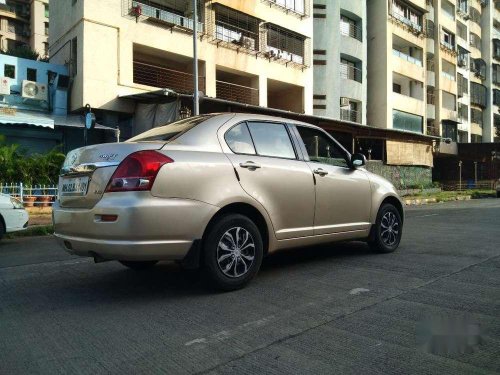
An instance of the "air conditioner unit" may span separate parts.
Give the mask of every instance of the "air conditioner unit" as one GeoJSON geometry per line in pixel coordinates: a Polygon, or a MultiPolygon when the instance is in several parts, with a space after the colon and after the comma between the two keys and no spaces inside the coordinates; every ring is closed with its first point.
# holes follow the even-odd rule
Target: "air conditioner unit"
{"type": "Polygon", "coordinates": [[[340,100],[340,106],[343,107],[348,107],[350,105],[350,101],[349,98],[343,97],[341,97],[340,100]]]}
{"type": "Polygon", "coordinates": [[[47,100],[47,86],[48,85],[26,80],[23,80],[22,85],[22,97],[37,100],[47,100]]]}
{"type": "Polygon", "coordinates": [[[248,37],[243,36],[241,39],[242,46],[245,48],[255,50],[255,39],[248,37]]]}
{"type": "Polygon", "coordinates": [[[0,95],[10,95],[10,79],[7,77],[0,77],[0,95]]]}

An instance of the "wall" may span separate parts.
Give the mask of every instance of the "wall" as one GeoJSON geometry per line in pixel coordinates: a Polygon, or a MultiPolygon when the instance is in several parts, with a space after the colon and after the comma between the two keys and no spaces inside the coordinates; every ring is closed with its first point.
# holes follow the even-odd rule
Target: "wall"
{"type": "Polygon", "coordinates": [[[428,167],[414,166],[394,166],[386,165],[381,161],[368,161],[366,165],[367,170],[383,177],[390,181],[398,190],[410,188],[428,188],[433,186],[432,181],[432,168],[428,167]]]}

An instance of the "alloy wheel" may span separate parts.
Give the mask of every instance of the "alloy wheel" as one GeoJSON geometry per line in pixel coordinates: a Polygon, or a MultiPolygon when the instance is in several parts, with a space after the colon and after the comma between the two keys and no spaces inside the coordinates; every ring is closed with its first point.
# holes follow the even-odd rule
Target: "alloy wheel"
{"type": "Polygon", "coordinates": [[[218,266],[225,276],[232,278],[237,278],[246,274],[253,264],[255,257],[255,243],[253,238],[249,231],[241,227],[235,227],[226,231],[222,236],[217,247],[217,262],[218,266]]]}
{"type": "Polygon", "coordinates": [[[385,245],[389,246],[393,246],[397,242],[399,234],[400,226],[399,220],[393,212],[389,211],[383,215],[381,222],[381,232],[380,236],[385,245]]]}

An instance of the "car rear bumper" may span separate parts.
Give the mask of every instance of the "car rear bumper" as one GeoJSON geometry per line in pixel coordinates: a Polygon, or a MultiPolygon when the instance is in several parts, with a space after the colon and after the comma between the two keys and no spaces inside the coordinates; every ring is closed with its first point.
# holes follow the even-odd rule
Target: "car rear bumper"
{"type": "Polygon", "coordinates": [[[53,206],[53,215],[55,236],[66,251],[76,255],[96,257],[112,260],[180,260],[184,258],[192,246],[194,241],[202,238],[204,230],[210,220],[217,211],[218,207],[202,202],[193,200],[171,198],[167,199],[154,197],[148,192],[105,193],[101,200],[91,209],[61,207],[57,201],[53,206]],[[116,221],[108,222],[101,221],[101,215],[117,215],[116,221]]]}

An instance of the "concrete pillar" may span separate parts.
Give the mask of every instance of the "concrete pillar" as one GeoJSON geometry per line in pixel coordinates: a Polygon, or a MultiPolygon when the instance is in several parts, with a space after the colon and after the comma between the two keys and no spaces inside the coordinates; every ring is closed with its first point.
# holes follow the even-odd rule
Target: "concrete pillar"
{"type": "Polygon", "coordinates": [[[216,97],[216,66],[214,62],[212,61],[207,61],[205,64],[205,73],[206,87],[206,91],[204,94],[209,97],[216,97]]]}
{"type": "MultiPolygon", "coordinates": [[[[259,86],[258,84],[259,92],[259,105],[265,107],[267,107],[268,103],[267,98],[268,100],[267,94],[268,96],[267,77],[267,76],[263,74],[262,74],[260,75],[259,76],[259,86]]],[[[312,97],[312,92],[311,94],[311,99],[312,97]]]]}

